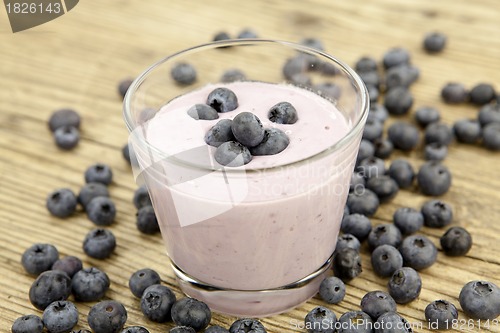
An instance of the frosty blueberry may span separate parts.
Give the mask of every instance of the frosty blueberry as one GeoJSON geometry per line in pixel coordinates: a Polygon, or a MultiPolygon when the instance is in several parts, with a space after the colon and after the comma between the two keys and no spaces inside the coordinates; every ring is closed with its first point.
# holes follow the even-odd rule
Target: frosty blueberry
{"type": "Polygon", "coordinates": [[[176,300],[174,293],[167,287],[159,284],[155,284],[146,288],[142,294],[141,299],[140,305],[142,313],[150,320],[159,323],[168,321],[172,319],[171,314],[171,309],[176,300]]]}
{"type": "Polygon", "coordinates": [[[238,101],[237,97],[233,91],[229,89],[221,87],[215,89],[208,95],[206,103],[217,111],[223,113],[235,110],[238,106],[238,101]]]}
{"type": "Polygon", "coordinates": [[[59,253],[56,247],[50,244],[36,243],[24,251],[21,258],[21,263],[23,267],[29,274],[34,275],[38,275],[43,272],[51,269],[52,265],[59,259],[59,253]]]}
{"type": "Polygon", "coordinates": [[[107,301],[102,301],[92,306],[88,314],[88,324],[94,333],[117,333],[121,331],[127,319],[127,312],[124,306],[119,302],[112,300],[105,300],[107,301]]]}
{"type": "Polygon", "coordinates": [[[145,289],[153,285],[161,283],[161,279],[159,274],[155,271],[151,269],[145,268],[137,271],[132,274],[129,280],[129,287],[133,295],[139,298],[141,297],[145,289]]]}
{"type": "Polygon", "coordinates": [[[274,123],[283,124],[293,124],[298,121],[298,116],[297,111],[293,105],[288,102],[280,102],[275,105],[271,107],[268,113],[268,119],[274,123]]]}
{"type": "Polygon", "coordinates": [[[108,276],[106,273],[95,267],[89,267],[81,270],[74,275],[72,279],[71,285],[72,289],[72,293],[77,301],[81,301],[86,302],[95,301],[99,300],[103,298],[110,285],[110,281],[108,276]]]}
{"type": "Polygon", "coordinates": [[[279,129],[275,128],[267,128],[264,132],[264,137],[260,143],[257,146],[249,148],[250,152],[253,156],[266,155],[272,155],[277,154],[284,150],[289,144],[289,139],[285,132],[279,129]]]}
{"type": "Polygon", "coordinates": [[[346,290],[344,282],[336,276],[331,276],[326,278],[321,282],[319,290],[319,294],[324,301],[330,304],[337,304],[343,300],[345,295],[346,290]]]}
{"type": "Polygon", "coordinates": [[[191,107],[187,110],[187,114],[191,117],[197,120],[213,120],[219,118],[218,112],[213,108],[205,104],[195,104],[195,105],[191,107]]]}
{"type": "Polygon", "coordinates": [[[77,198],[75,194],[71,190],[66,188],[61,188],[63,189],[58,189],[53,192],[49,194],[46,200],[46,206],[48,210],[52,215],[63,218],[69,216],[75,212],[77,204],[77,198]]]}
{"type": "Polygon", "coordinates": [[[230,119],[222,119],[216,123],[213,127],[209,129],[205,135],[204,139],[207,144],[215,147],[219,147],[222,143],[230,141],[235,141],[235,139],[231,128],[232,122],[230,119]]]}
{"type": "Polygon", "coordinates": [[[181,85],[189,85],[195,82],[197,78],[197,73],[195,68],[191,64],[187,63],[178,63],[173,66],[171,70],[171,76],[173,80],[177,83],[181,85]]]}
{"type": "Polygon", "coordinates": [[[215,160],[220,164],[224,166],[235,167],[241,166],[246,164],[250,162],[252,158],[251,154],[247,147],[238,142],[233,141],[229,141],[223,143],[219,146],[217,148],[214,155],[215,160]]]}
{"type": "Polygon", "coordinates": [[[421,270],[429,267],[436,261],[437,255],[437,248],[426,236],[422,235],[410,235],[404,239],[399,250],[403,256],[404,265],[412,268],[416,270],[421,270]]]}
{"type": "Polygon", "coordinates": [[[203,302],[192,298],[187,297],[176,301],[173,305],[171,309],[171,313],[172,319],[176,325],[183,326],[187,326],[192,327],[195,331],[199,331],[204,329],[210,323],[211,317],[211,312],[208,306],[203,302]]]}

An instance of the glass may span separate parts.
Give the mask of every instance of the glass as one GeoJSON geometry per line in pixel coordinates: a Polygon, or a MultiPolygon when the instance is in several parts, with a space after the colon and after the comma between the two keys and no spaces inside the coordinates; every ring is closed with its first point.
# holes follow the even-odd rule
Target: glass
{"type": "MultiPolygon", "coordinates": [[[[368,92],[358,75],[344,63],[323,52],[289,42],[269,40],[244,39],[218,42],[197,46],[166,57],[149,68],[133,82],[124,100],[124,118],[128,129],[134,175],[137,181],[147,185],[173,270],[184,293],[207,303],[212,310],[237,316],[258,317],[281,313],[293,308],[315,295],[331,264],[356,157],[369,108],[368,92]],[[182,138],[189,132],[195,137],[204,135],[200,128],[205,120],[176,120],[186,116],[159,109],[173,101],[180,102],[185,94],[201,89],[210,84],[221,84],[221,75],[229,69],[239,69],[246,75],[243,81],[249,84],[268,83],[269,90],[257,96],[264,101],[275,94],[274,86],[306,91],[307,103],[318,102],[328,110],[328,118],[335,118],[330,136],[311,132],[304,138],[321,141],[322,148],[312,154],[297,155],[294,160],[267,167],[251,162],[242,167],[223,167],[212,159],[215,148],[204,144],[186,149],[182,138]],[[195,82],[187,85],[178,83],[172,78],[171,71],[179,62],[194,65],[197,74],[195,82]],[[195,124],[191,129],[184,124],[195,124]],[[340,124],[345,124],[344,134],[340,124]]],[[[317,115],[306,107],[298,110],[299,120],[296,124],[283,126],[299,126],[304,120],[316,121],[317,115]]],[[[272,161],[278,154],[254,159],[272,161]]],[[[263,119],[265,126],[272,126],[267,119],[263,119]]],[[[292,137],[290,146],[298,144],[292,137]]]]}

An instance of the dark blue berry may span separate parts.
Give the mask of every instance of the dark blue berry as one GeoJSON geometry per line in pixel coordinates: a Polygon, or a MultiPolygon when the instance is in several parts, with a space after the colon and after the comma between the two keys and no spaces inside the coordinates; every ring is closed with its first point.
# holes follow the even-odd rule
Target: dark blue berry
{"type": "Polygon", "coordinates": [[[388,129],[388,138],[393,144],[395,148],[405,151],[409,151],[413,149],[418,145],[420,137],[418,129],[413,125],[406,122],[400,121],[392,124],[388,129]]]}
{"type": "Polygon", "coordinates": [[[125,328],[120,332],[123,333],[149,333],[149,329],[148,331],[145,327],[139,326],[130,326],[125,328]]]}
{"type": "Polygon", "coordinates": [[[223,143],[219,146],[217,148],[214,155],[215,160],[220,164],[224,166],[235,167],[241,166],[249,163],[252,159],[252,155],[247,147],[238,142],[233,141],[229,141],[223,143]]]}
{"type": "Polygon", "coordinates": [[[366,313],[362,311],[348,311],[341,315],[337,323],[337,333],[373,333],[373,321],[370,316],[366,313]]]}
{"type": "Polygon", "coordinates": [[[62,301],[67,299],[71,293],[71,278],[64,272],[56,270],[51,270],[42,272],[32,284],[29,291],[29,298],[31,303],[39,310],[43,310],[51,303],[55,301],[62,301]]]}
{"type": "Polygon", "coordinates": [[[478,120],[480,123],[482,127],[483,127],[491,123],[500,123],[500,103],[490,103],[480,108],[478,115],[478,120]]]}
{"type": "Polygon", "coordinates": [[[448,204],[442,201],[438,200],[429,200],[423,204],[421,211],[424,218],[424,224],[429,227],[435,228],[439,228],[450,224],[453,218],[453,214],[452,207],[448,204]]]}
{"type": "Polygon", "coordinates": [[[379,317],[374,325],[376,327],[375,332],[378,333],[412,333],[413,329],[411,328],[411,324],[404,318],[396,312],[386,312],[379,317]]]}
{"type": "Polygon", "coordinates": [[[486,125],[483,129],[483,135],[482,133],[483,141],[483,145],[487,148],[491,150],[497,151],[500,150],[500,123],[493,123],[486,125]]]}
{"type": "Polygon", "coordinates": [[[339,99],[342,91],[340,86],[331,82],[323,82],[325,83],[320,83],[315,85],[313,88],[314,91],[321,96],[334,101],[339,99]]]}
{"type": "Polygon", "coordinates": [[[360,162],[357,168],[357,171],[363,174],[363,176],[367,179],[372,178],[379,177],[385,174],[385,163],[382,159],[375,157],[368,157],[360,162]]]}
{"type": "Polygon", "coordinates": [[[136,208],[139,209],[146,206],[152,206],[152,204],[149,193],[147,187],[144,185],[136,189],[134,193],[133,199],[133,203],[136,208]]]}
{"type": "Polygon", "coordinates": [[[99,300],[103,298],[110,285],[110,280],[107,274],[95,267],[91,267],[89,268],[85,268],[81,270],[74,275],[72,279],[72,293],[77,301],[90,302],[99,300]]]}
{"type": "Polygon", "coordinates": [[[116,246],[116,239],[114,235],[110,230],[98,228],[90,231],[86,236],[83,242],[83,249],[85,253],[89,256],[93,258],[100,259],[104,259],[109,257],[113,252],[116,246]]]}
{"type": "MultiPolygon", "coordinates": [[[[364,176],[362,172],[358,172],[354,171],[351,177],[350,186],[350,192],[357,191],[359,192],[364,190],[366,181],[364,176]]],[[[349,209],[347,205],[345,206],[348,210],[349,209]]]]}
{"type": "Polygon", "coordinates": [[[450,82],[443,87],[441,91],[441,96],[444,102],[451,104],[456,104],[461,103],[467,101],[468,97],[468,92],[464,85],[459,83],[454,82],[450,82]]]}
{"type": "Polygon", "coordinates": [[[227,40],[231,39],[230,35],[226,32],[225,31],[221,31],[217,33],[216,33],[213,38],[213,41],[218,41],[227,40]]]}
{"type": "Polygon", "coordinates": [[[200,331],[207,327],[210,322],[211,318],[211,311],[207,305],[203,302],[195,299],[187,297],[179,300],[175,302],[171,309],[171,313],[172,319],[176,325],[183,326],[187,326],[192,327],[196,331],[200,331]]]}
{"type": "Polygon", "coordinates": [[[358,213],[369,217],[374,215],[378,208],[380,204],[379,200],[376,194],[370,190],[365,188],[361,191],[354,191],[348,194],[347,204],[351,213],[354,214],[358,213]]]}
{"type": "Polygon", "coordinates": [[[446,167],[437,161],[429,161],[422,165],[419,170],[417,176],[417,181],[419,186],[422,193],[426,195],[437,196],[441,195],[447,192],[451,186],[452,178],[451,174],[447,167],[446,167]]]}
{"type": "Polygon", "coordinates": [[[381,159],[386,159],[390,157],[394,149],[394,145],[393,144],[390,140],[381,138],[374,141],[375,153],[374,152],[375,157],[377,157],[381,159]]]}
{"type": "Polygon", "coordinates": [[[112,300],[104,300],[92,306],[89,312],[87,322],[94,333],[117,333],[121,331],[127,319],[127,312],[125,307],[119,302],[112,300]]]}
{"type": "Polygon", "coordinates": [[[399,187],[396,181],[390,177],[385,175],[381,175],[383,176],[369,178],[366,183],[366,187],[375,193],[379,199],[381,203],[389,201],[393,199],[399,191],[399,187]]]}
{"type": "Polygon", "coordinates": [[[402,236],[399,230],[394,224],[384,223],[373,227],[368,237],[368,243],[370,248],[374,249],[379,246],[387,244],[393,246],[397,248],[402,242],[402,236]]]}
{"type": "Polygon", "coordinates": [[[339,278],[344,281],[349,281],[353,279],[359,275],[362,271],[362,267],[361,258],[359,251],[351,248],[343,248],[343,249],[335,251],[333,262],[333,270],[335,275],[339,278]]]}
{"type": "Polygon", "coordinates": [[[424,138],[426,144],[434,143],[438,143],[444,145],[449,145],[453,138],[453,134],[451,128],[447,125],[443,123],[437,122],[430,124],[426,127],[425,132],[424,138]]]}
{"type": "Polygon", "coordinates": [[[420,294],[422,286],[422,281],[420,276],[418,272],[414,269],[410,267],[403,267],[398,269],[393,273],[391,278],[388,283],[388,289],[389,293],[398,304],[405,304],[410,302],[416,299],[420,294]]]}
{"type": "Polygon", "coordinates": [[[364,129],[362,138],[369,141],[374,141],[377,139],[381,138],[383,133],[383,124],[381,121],[371,118],[372,119],[367,119],[364,129]]]}
{"type": "Polygon", "coordinates": [[[68,274],[69,277],[71,278],[79,271],[83,268],[83,266],[82,262],[78,257],[72,256],[66,256],[62,258],[55,261],[51,268],[53,270],[60,270],[68,274]]]}
{"type": "Polygon", "coordinates": [[[300,42],[300,44],[308,47],[313,48],[317,50],[324,51],[325,49],[323,45],[322,41],[317,38],[313,37],[305,37],[307,38],[303,38],[300,42]]]}
{"type": "Polygon", "coordinates": [[[141,232],[145,234],[154,234],[160,231],[159,225],[157,220],[155,212],[152,206],[144,206],[138,210],[136,219],[136,223],[137,229],[141,232]]]}
{"type": "Polygon", "coordinates": [[[189,85],[195,82],[197,78],[197,75],[196,70],[193,65],[192,65],[188,63],[176,63],[171,69],[171,76],[175,82],[181,85],[189,85]]]}
{"type": "Polygon", "coordinates": [[[105,185],[109,185],[112,181],[112,175],[113,177],[112,171],[110,167],[106,165],[101,163],[96,164],[91,166],[85,171],[84,177],[86,183],[91,183],[96,182],[101,183],[105,185]]]}
{"type": "Polygon", "coordinates": [[[337,319],[335,313],[329,309],[322,306],[318,306],[310,311],[305,318],[305,327],[309,333],[331,333],[335,332],[335,326],[337,319]]]}
{"type": "Polygon", "coordinates": [[[41,318],[36,315],[30,314],[32,315],[25,315],[20,317],[15,320],[11,328],[11,333],[43,333],[44,325],[41,318]]]}
{"type": "Polygon", "coordinates": [[[249,148],[250,152],[253,156],[266,155],[272,155],[277,154],[284,150],[289,144],[289,139],[285,132],[279,129],[275,128],[267,128],[264,132],[264,137],[262,141],[257,146],[249,148]]]}
{"type": "Polygon", "coordinates": [[[386,73],[385,82],[386,89],[390,90],[394,88],[399,87],[407,88],[417,80],[419,79],[420,73],[419,69],[417,67],[410,65],[398,65],[400,66],[395,66],[388,69],[386,73]]]}
{"type": "Polygon", "coordinates": [[[423,47],[427,52],[432,53],[437,53],[441,52],[444,48],[446,44],[447,38],[443,33],[437,32],[434,32],[426,34],[423,43],[423,47]]]}
{"type": "Polygon", "coordinates": [[[370,157],[373,157],[375,152],[375,148],[373,143],[367,140],[362,139],[360,143],[360,144],[356,161],[356,162],[358,166],[361,161],[370,157]]]}
{"type": "Polygon", "coordinates": [[[371,71],[367,72],[362,72],[358,73],[360,77],[365,85],[366,86],[371,86],[379,88],[381,83],[382,79],[378,72],[374,71],[371,71]]]}
{"type": "Polygon", "coordinates": [[[254,147],[261,143],[264,138],[265,131],[262,124],[260,120],[257,116],[250,112],[242,112],[235,116],[231,125],[231,129],[235,138],[239,142],[243,145],[249,147],[254,147]]]}
{"type": "Polygon", "coordinates": [[[32,275],[38,275],[43,272],[50,270],[52,266],[59,258],[59,253],[56,247],[50,244],[36,243],[24,251],[21,258],[21,263],[26,272],[32,275]]]}
{"type": "Polygon", "coordinates": [[[497,318],[500,314],[500,289],[494,283],[486,281],[470,281],[463,287],[459,295],[459,301],[463,311],[468,316],[473,319],[480,319],[485,320],[497,318]]]}
{"type": "Polygon", "coordinates": [[[265,328],[262,324],[261,322],[256,319],[246,318],[242,318],[244,319],[239,319],[232,323],[232,324],[229,329],[229,333],[265,333],[267,332],[265,328]]]}
{"type": "Polygon", "coordinates": [[[389,176],[394,179],[400,188],[407,188],[411,186],[415,177],[415,172],[413,168],[409,162],[403,159],[395,159],[391,164],[388,171],[389,176]]]}
{"type": "Polygon", "coordinates": [[[116,214],[116,209],[115,205],[112,200],[108,197],[103,196],[99,196],[94,198],[86,205],[86,209],[87,217],[95,224],[99,226],[107,226],[111,225],[114,221],[116,214]]]}
{"type": "Polygon", "coordinates": [[[81,121],[79,114],[75,110],[71,109],[61,109],[52,113],[48,121],[49,129],[53,132],[58,128],[65,126],[70,126],[79,129],[81,121]]]}
{"type": "Polygon", "coordinates": [[[361,310],[370,316],[373,320],[377,320],[382,314],[389,312],[395,312],[397,307],[396,303],[392,297],[387,293],[383,291],[378,290],[374,291],[371,291],[364,295],[360,302],[361,310]]]}
{"type": "Polygon", "coordinates": [[[52,303],[44,310],[42,318],[44,325],[48,332],[53,333],[64,333],[68,332],[78,323],[79,315],[78,311],[76,307],[72,302],[66,301],[56,301],[52,303]]]}
{"type": "Polygon", "coordinates": [[[218,112],[224,113],[235,110],[238,106],[238,101],[237,97],[232,90],[225,88],[222,87],[214,89],[212,92],[210,92],[207,98],[206,104],[212,107],[218,112]]]}
{"type": "Polygon", "coordinates": [[[350,234],[343,234],[339,236],[338,236],[335,250],[335,254],[345,248],[350,248],[355,250],[358,251],[360,250],[361,244],[359,240],[354,236],[350,234]]]}
{"type": "Polygon", "coordinates": [[[303,74],[308,68],[309,67],[309,63],[306,57],[300,56],[295,56],[297,57],[290,58],[286,61],[283,67],[283,74],[286,79],[292,81],[295,76],[303,74]]]}
{"type": "Polygon", "coordinates": [[[450,302],[445,300],[435,300],[427,305],[425,309],[425,317],[428,322],[429,328],[442,330],[451,329],[454,323],[456,323],[458,318],[458,311],[456,307],[450,302]]]}
{"type": "Polygon", "coordinates": [[[372,227],[371,222],[367,217],[361,214],[351,214],[344,217],[342,221],[341,227],[341,231],[345,234],[351,234],[361,241],[367,238],[370,232],[372,227]]]}
{"type": "Polygon", "coordinates": [[[415,119],[418,124],[423,128],[424,128],[433,123],[440,121],[441,117],[439,112],[436,108],[428,106],[424,106],[416,109],[415,114],[415,119]]]}
{"type": "Polygon", "coordinates": [[[399,47],[395,47],[390,49],[383,55],[382,63],[383,61],[384,68],[388,69],[388,68],[397,66],[405,64],[409,64],[410,60],[410,55],[409,51],[403,48],[399,47]]]}
{"type": "Polygon", "coordinates": [[[232,121],[229,119],[222,119],[216,123],[213,127],[208,130],[205,136],[205,142],[210,145],[215,147],[219,147],[222,143],[235,140],[234,136],[231,129],[232,121]]]}
{"type": "MultiPolygon", "coordinates": [[[[124,144],[121,150],[122,154],[122,157],[130,164],[132,163],[131,156],[131,151],[132,149],[133,150],[132,146],[127,143],[128,144],[124,144]]],[[[133,151],[132,151],[132,155],[134,154],[133,151]]]]}
{"type": "Polygon", "coordinates": [[[143,294],[145,289],[153,285],[161,283],[161,279],[159,274],[155,271],[149,268],[145,268],[137,271],[132,274],[129,280],[129,287],[133,295],[139,298],[141,298],[143,294]]]}
{"type": "Polygon", "coordinates": [[[422,228],[424,224],[424,218],[423,214],[419,211],[413,208],[406,207],[402,207],[397,209],[393,215],[393,222],[396,227],[400,230],[403,235],[408,235],[414,233],[422,228]]]}
{"type": "Polygon", "coordinates": [[[377,103],[375,103],[370,105],[369,114],[368,113],[368,118],[373,118],[377,119],[383,123],[386,121],[389,116],[389,114],[387,110],[384,105],[377,103]]]}
{"type": "Polygon", "coordinates": [[[158,323],[169,321],[172,319],[171,315],[171,311],[172,307],[176,300],[174,293],[167,287],[159,284],[155,284],[146,288],[141,296],[141,300],[140,304],[142,313],[150,320],[158,323]]]}
{"type": "Polygon", "coordinates": [[[256,32],[249,28],[246,28],[242,30],[237,36],[238,39],[251,38],[258,38],[258,36],[256,32]]]}
{"type": "Polygon", "coordinates": [[[66,188],[61,188],[63,189],[58,189],[48,195],[46,202],[46,206],[48,210],[52,215],[63,218],[71,215],[75,212],[77,204],[77,198],[75,194],[71,190],[66,188]]]}
{"type": "Polygon", "coordinates": [[[492,85],[490,84],[484,83],[480,83],[475,86],[470,90],[469,95],[469,101],[474,104],[479,105],[483,105],[487,104],[495,99],[496,95],[496,93],[492,85]]]}
{"type": "Polygon", "coordinates": [[[433,142],[426,145],[425,144],[424,151],[424,156],[425,160],[432,161],[441,161],[445,159],[448,153],[448,149],[447,146],[437,142],[433,142]]]}
{"type": "Polygon", "coordinates": [[[134,79],[132,78],[126,78],[119,82],[118,87],[118,91],[121,97],[124,98],[126,94],[134,79]]]}
{"type": "Polygon", "coordinates": [[[175,326],[169,330],[169,333],[194,333],[196,332],[192,327],[186,326],[175,326]]]}
{"type": "Polygon", "coordinates": [[[70,150],[77,146],[79,142],[80,138],[80,132],[76,127],[72,126],[63,126],[58,128],[54,132],[54,136],[55,144],[60,148],[64,150],[70,150]]]}
{"type": "Polygon", "coordinates": [[[363,56],[356,62],[354,67],[357,72],[364,72],[377,71],[378,69],[378,64],[376,60],[372,57],[367,56],[363,56]]]}
{"type": "Polygon", "coordinates": [[[453,132],[457,140],[458,141],[464,143],[471,143],[469,144],[477,143],[481,138],[482,134],[482,130],[479,121],[471,119],[462,119],[454,123],[453,128],[453,132]]]}
{"type": "Polygon", "coordinates": [[[403,263],[403,259],[399,251],[395,247],[391,245],[386,244],[378,246],[374,249],[371,255],[371,262],[374,272],[378,275],[382,277],[388,277],[392,275],[396,270],[402,267],[403,263]]]}
{"type": "Polygon", "coordinates": [[[206,329],[205,329],[204,333],[229,333],[229,330],[218,325],[213,325],[215,326],[211,326],[206,329]]]}
{"type": "Polygon", "coordinates": [[[451,227],[440,237],[440,241],[441,247],[443,251],[446,255],[453,256],[463,256],[469,251],[472,246],[472,238],[469,232],[465,229],[461,227],[451,227]]]}
{"type": "MultiPolygon", "coordinates": [[[[367,85],[366,87],[368,92],[370,103],[377,103],[378,99],[379,99],[380,93],[379,88],[373,85],[367,85]]],[[[373,117],[369,117],[368,119],[373,119],[373,117]]]]}
{"type": "Polygon", "coordinates": [[[244,72],[239,69],[227,69],[222,75],[220,79],[221,82],[226,83],[241,81],[245,81],[247,78],[244,72]]]}
{"type": "Polygon", "coordinates": [[[399,249],[402,255],[403,259],[404,265],[412,268],[416,270],[421,270],[429,267],[436,261],[437,255],[437,249],[435,245],[425,236],[421,235],[410,235],[404,239],[399,249]]]}
{"type": "Polygon", "coordinates": [[[81,188],[77,198],[79,203],[85,208],[89,203],[93,199],[97,197],[109,197],[109,192],[107,188],[104,184],[100,183],[87,183],[81,188]]]}
{"type": "Polygon", "coordinates": [[[218,112],[210,106],[209,106],[205,104],[195,104],[195,105],[191,107],[187,110],[187,114],[191,117],[197,120],[211,120],[218,119],[219,117],[218,112]]]}
{"type": "Polygon", "coordinates": [[[341,302],[345,297],[346,289],[344,282],[336,276],[331,276],[324,279],[321,283],[319,289],[319,294],[322,299],[326,302],[330,304],[337,304],[341,302]]]}

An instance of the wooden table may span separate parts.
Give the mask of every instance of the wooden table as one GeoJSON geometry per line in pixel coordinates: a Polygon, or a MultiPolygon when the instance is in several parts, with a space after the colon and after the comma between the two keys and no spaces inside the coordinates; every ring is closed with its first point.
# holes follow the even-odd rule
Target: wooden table
{"type": "MultiPolygon", "coordinates": [[[[56,245],[62,255],[75,255],[81,258],[86,266],[96,266],[107,272],[112,282],[106,297],[123,302],[128,310],[128,325],[144,325],[152,332],[164,332],[173,325],[148,322],[140,312],[139,303],[128,290],[128,279],[133,272],[146,266],[159,271],[164,283],[180,294],[167,261],[161,236],[142,236],[135,227],[135,209],[131,202],[135,186],[130,168],[121,156],[121,149],[128,139],[121,112],[121,99],[117,92],[117,82],[126,77],[135,76],[152,63],[168,54],[193,45],[210,41],[217,31],[224,30],[234,36],[245,27],[253,28],[261,37],[297,41],[311,36],[320,38],[331,53],[351,64],[364,54],[380,58],[389,47],[402,46],[411,50],[413,63],[421,68],[421,79],[411,88],[416,100],[414,107],[430,105],[440,109],[444,123],[451,124],[457,119],[476,116],[478,108],[469,104],[447,105],[440,100],[440,89],[448,81],[463,82],[468,88],[480,82],[493,83],[500,92],[500,6],[497,0],[457,0],[303,1],[167,1],[87,0],[56,20],[24,32],[12,34],[4,10],[0,9],[0,224],[0,331],[8,332],[14,320],[22,314],[42,314],[29,303],[28,290],[34,279],[24,272],[19,260],[23,251],[37,241],[56,245]],[[45,207],[45,197],[54,189],[66,186],[77,192],[82,185],[84,169],[96,162],[104,162],[112,167],[115,179],[109,190],[118,210],[116,223],[110,228],[117,236],[118,245],[114,255],[108,260],[96,260],[84,255],[81,244],[85,234],[94,226],[81,211],[65,221],[50,216],[45,207]],[[66,152],[57,149],[46,124],[49,115],[60,107],[73,107],[83,116],[81,143],[74,151],[66,152]],[[421,46],[424,34],[435,30],[444,32],[449,38],[446,50],[440,55],[426,55],[421,46]]],[[[453,259],[439,252],[436,264],[421,272],[423,289],[418,300],[397,309],[411,322],[423,322],[423,310],[430,301],[442,298],[450,300],[459,307],[457,298],[462,286],[470,280],[485,279],[500,284],[500,262],[497,249],[500,232],[500,179],[498,170],[499,154],[480,147],[453,143],[445,163],[453,173],[453,187],[442,199],[454,207],[454,224],[466,227],[473,235],[474,245],[467,256],[453,259]]],[[[338,315],[348,310],[359,309],[360,299],[367,291],[386,288],[387,280],[376,276],[370,266],[368,253],[363,250],[363,274],[348,284],[345,300],[338,305],[330,306],[338,315]]],[[[269,332],[305,331],[293,328],[292,320],[301,322],[308,311],[325,302],[315,298],[291,312],[262,320],[269,332]]],[[[411,191],[401,191],[391,203],[381,206],[372,223],[391,222],[394,210],[403,206],[419,208],[428,198],[411,191]]],[[[86,316],[93,303],[77,303],[80,314],[79,328],[88,328],[86,316]]],[[[423,163],[421,149],[408,154],[395,153],[393,157],[404,156],[416,167],[423,163]]],[[[437,245],[444,230],[425,228],[421,231],[437,245]]],[[[212,323],[228,327],[235,318],[214,314],[212,323]]],[[[463,327],[455,331],[481,331],[476,323],[474,328],[463,327]]],[[[488,331],[500,331],[499,325],[492,325],[488,331]]],[[[468,320],[460,311],[460,319],[468,320]]]]}

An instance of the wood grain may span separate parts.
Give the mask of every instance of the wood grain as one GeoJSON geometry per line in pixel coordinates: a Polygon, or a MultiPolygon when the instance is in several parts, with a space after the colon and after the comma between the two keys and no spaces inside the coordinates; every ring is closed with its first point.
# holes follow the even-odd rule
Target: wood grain
{"type": "MultiPolygon", "coordinates": [[[[246,27],[253,28],[261,37],[297,41],[310,36],[320,37],[329,52],[351,64],[364,55],[371,55],[379,59],[389,47],[402,46],[412,51],[412,62],[421,69],[421,78],[411,89],[415,97],[415,107],[429,105],[439,108],[444,122],[451,124],[459,118],[475,118],[478,108],[467,104],[455,106],[443,104],[439,96],[440,88],[448,81],[461,82],[470,87],[480,82],[490,82],[500,91],[500,7],[497,0],[458,1],[404,0],[299,1],[261,0],[236,2],[227,0],[207,1],[184,0],[150,1],[115,0],[104,1],[86,0],[59,19],[24,32],[11,34],[5,11],[0,10],[0,224],[0,332],[9,332],[13,321],[22,314],[42,314],[30,304],[27,293],[34,279],[26,274],[20,264],[21,253],[34,242],[47,242],[57,246],[62,255],[75,255],[83,259],[85,266],[96,266],[106,271],[113,282],[107,297],[124,303],[129,313],[128,325],[144,325],[152,332],[166,332],[173,324],[157,324],[147,321],[140,312],[139,303],[128,290],[128,278],[137,268],[150,267],[161,273],[164,283],[180,294],[167,261],[161,236],[142,236],[135,228],[135,209],[131,202],[135,185],[129,167],[121,156],[121,148],[128,138],[121,114],[121,102],[116,84],[123,78],[136,76],[150,64],[171,53],[193,45],[210,41],[216,32],[224,30],[234,35],[246,27]],[[111,228],[118,240],[117,252],[108,260],[96,260],[86,256],[80,247],[84,236],[93,226],[81,211],[65,221],[52,217],[45,210],[45,196],[55,188],[68,187],[77,192],[82,185],[84,169],[96,162],[103,162],[112,166],[115,178],[110,191],[119,211],[116,222],[111,228]],[[51,112],[62,107],[74,107],[83,117],[81,143],[73,152],[62,152],[55,147],[46,122],[51,112]],[[446,50],[440,55],[427,55],[421,48],[424,33],[437,30],[444,32],[450,38],[446,50]]],[[[453,173],[453,188],[441,198],[453,205],[455,218],[453,224],[467,227],[474,239],[474,245],[468,256],[452,259],[439,252],[437,264],[421,272],[424,288],[418,300],[397,308],[410,322],[422,323],[424,319],[423,310],[430,301],[443,297],[458,305],[457,297],[464,283],[476,279],[485,279],[500,285],[500,261],[497,250],[500,231],[500,179],[498,175],[499,155],[478,146],[469,146],[453,143],[445,163],[453,173]]],[[[371,269],[367,250],[363,249],[363,274],[348,284],[347,297],[339,305],[329,306],[339,315],[348,310],[359,309],[360,299],[367,291],[386,288],[387,280],[376,276],[371,269]]],[[[305,331],[293,327],[294,320],[301,323],[308,310],[324,303],[317,297],[287,314],[262,319],[269,332],[305,331]]],[[[418,208],[428,199],[413,190],[401,191],[391,203],[381,206],[372,223],[391,222],[394,210],[403,206],[418,208]]],[[[423,163],[421,149],[411,153],[395,153],[393,158],[406,157],[416,168],[423,163]]],[[[77,303],[80,313],[79,328],[88,328],[86,316],[92,303],[77,303]]],[[[437,245],[444,230],[424,228],[422,232],[437,245]]],[[[476,324],[475,328],[461,327],[456,332],[500,332],[498,325],[479,329],[476,324]]],[[[228,327],[235,318],[214,314],[212,323],[228,327]]],[[[466,320],[466,316],[460,311],[460,318],[466,320]]],[[[425,327],[416,331],[429,332],[425,327]]]]}

